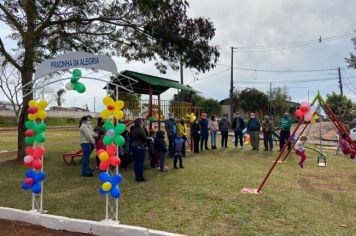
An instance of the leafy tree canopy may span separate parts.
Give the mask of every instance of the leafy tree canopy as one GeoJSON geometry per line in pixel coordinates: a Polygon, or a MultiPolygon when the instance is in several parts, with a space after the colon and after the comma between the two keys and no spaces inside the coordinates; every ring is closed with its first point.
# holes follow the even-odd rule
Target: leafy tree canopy
{"type": "Polygon", "coordinates": [[[248,88],[241,91],[239,96],[240,100],[240,107],[245,111],[258,111],[260,110],[268,107],[268,98],[266,94],[254,88],[248,88]]]}
{"type": "Polygon", "coordinates": [[[334,113],[338,116],[343,117],[348,114],[351,113],[352,107],[352,101],[348,98],[345,96],[337,94],[334,92],[331,94],[327,94],[327,96],[326,103],[329,104],[329,105],[334,113]]]}
{"type": "MultiPolygon", "coordinates": [[[[356,55],[355,55],[351,53],[350,54],[350,58],[346,58],[347,63],[348,63],[350,68],[355,68],[356,70],[356,55]]],[[[356,38],[353,38],[352,40],[354,45],[354,49],[356,50],[356,38]]]]}

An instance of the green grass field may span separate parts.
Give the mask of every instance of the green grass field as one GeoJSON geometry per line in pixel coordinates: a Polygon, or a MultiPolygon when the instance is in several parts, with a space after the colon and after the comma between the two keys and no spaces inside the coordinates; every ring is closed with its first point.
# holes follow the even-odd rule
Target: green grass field
{"type": "MultiPolygon", "coordinates": [[[[79,120],[81,119],[75,118],[49,118],[45,121],[48,126],[76,126],[79,124],[79,120]]],[[[5,117],[0,117],[0,127],[17,127],[15,118],[5,117]]]]}
{"type": "MultiPolygon", "coordinates": [[[[328,168],[316,167],[316,154],[307,151],[309,155],[303,170],[297,164],[298,159],[294,154],[290,156],[287,163],[278,165],[265,186],[261,195],[251,195],[240,193],[242,187],[257,187],[278,153],[252,152],[248,149],[240,150],[230,148],[226,150],[205,151],[199,155],[190,155],[184,160],[185,170],[174,170],[164,173],[149,169],[145,171],[146,183],[135,183],[131,165],[129,171],[122,173],[124,179],[121,185],[122,195],[119,206],[121,223],[161,230],[192,235],[354,235],[356,231],[356,165],[341,156],[337,157],[328,151],[328,168]]],[[[105,216],[105,197],[98,193],[100,182],[97,177],[91,178],[80,177],[80,165],[72,166],[65,166],[61,156],[64,151],[73,151],[78,149],[78,132],[67,130],[62,131],[48,130],[46,143],[45,170],[47,177],[45,183],[44,208],[51,214],[94,220],[102,220],[105,216]]],[[[25,168],[21,165],[7,161],[10,157],[0,157],[0,206],[27,209],[31,208],[31,193],[21,189],[25,168]]],[[[16,132],[0,133],[0,150],[15,150],[16,132]]],[[[172,168],[172,160],[168,159],[167,165],[172,168]]],[[[90,161],[94,167],[94,154],[90,161]]]]}

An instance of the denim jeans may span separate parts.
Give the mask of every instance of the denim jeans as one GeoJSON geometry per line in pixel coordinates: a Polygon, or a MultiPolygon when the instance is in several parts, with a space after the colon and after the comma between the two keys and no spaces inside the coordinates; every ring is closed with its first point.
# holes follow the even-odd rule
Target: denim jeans
{"type": "Polygon", "coordinates": [[[134,146],[132,146],[131,149],[133,156],[134,163],[134,167],[135,175],[136,179],[141,179],[143,178],[144,168],[145,150],[146,152],[145,148],[138,147],[134,146]]]}
{"type": "Polygon", "coordinates": [[[201,133],[200,140],[200,146],[201,150],[203,150],[203,146],[204,144],[206,150],[208,147],[208,143],[207,145],[208,141],[209,134],[208,132],[206,133],[201,133]]]}
{"type": "Polygon", "coordinates": [[[217,131],[210,131],[211,139],[211,144],[212,146],[216,146],[216,143],[217,131]]]}
{"type": "Polygon", "coordinates": [[[235,147],[237,147],[238,141],[240,138],[240,146],[243,147],[243,134],[242,130],[234,130],[235,141],[234,145],[235,143],[235,147]]]}
{"type": "Polygon", "coordinates": [[[221,141],[221,147],[224,148],[224,147],[227,148],[228,136],[228,131],[221,131],[222,138],[221,141]]]}
{"type": "Polygon", "coordinates": [[[92,150],[91,149],[92,147],[90,143],[81,143],[81,147],[83,154],[81,162],[81,171],[82,176],[86,176],[92,174],[92,173],[89,167],[89,161],[90,155],[92,150]]]}

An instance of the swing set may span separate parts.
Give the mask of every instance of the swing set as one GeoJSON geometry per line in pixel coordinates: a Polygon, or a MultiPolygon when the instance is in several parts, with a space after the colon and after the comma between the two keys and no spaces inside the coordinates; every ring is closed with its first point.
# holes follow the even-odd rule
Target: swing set
{"type": "MultiPolygon", "coordinates": [[[[303,117],[299,122],[291,134],[288,140],[274,161],[271,167],[257,188],[241,188],[241,193],[260,194],[264,186],[271,174],[277,164],[277,163],[281,163],[285,162],[291,151],[293,149],[296,142],[303,134],[306,129],[312,122],[309,121],[305,124],[298,136],[296,136],[297,132],[301,126],[305,122],[303,117]],[[292,148],[288,149],[288,144],[292,144],[292,148]],[[294,143],[292,143],[292,139],[296,139],[294,143]]],[[[318,93],[310,105],[310,107],[314,105],[317,101],[319,104],[319,112],[321,107],[337,129],[340,134],[346,134],[346,140],[350,145],[354,149],[356,149],[356,145],[350,137],[348,132],[340,121],[332,111],[330,107],[324,100],[321,96],[319,92],[318,93]]],[[[319,131],[320,135],[320,147],[317,151],[317,145],[314,146],[314,148],[308,148],[318,153],[317,162],[319,167],[327,167],[326,156],[323,152],[321,142],[321,122],[319,122],[320,127],[319,131]]]]}

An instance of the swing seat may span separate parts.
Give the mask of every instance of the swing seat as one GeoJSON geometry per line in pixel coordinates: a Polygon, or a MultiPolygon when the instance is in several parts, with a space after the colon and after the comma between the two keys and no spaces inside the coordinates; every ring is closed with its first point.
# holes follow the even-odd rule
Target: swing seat
{"type": "Polygon", "coordinates": [[[83,155],[82,150],[80,150],[74,153],[64,153],[62,157],[66,165],[75,165],[74,158],[82,158],[83,155]],[[70,158],[70,162],[67,161],[67,158],[70,158]]]}
{"type": "Polygon", "coordinates": [[[327,167],[326,155],[322,153],[320,153],[317,159],[317,166],[320,167],[327,167]]]}

